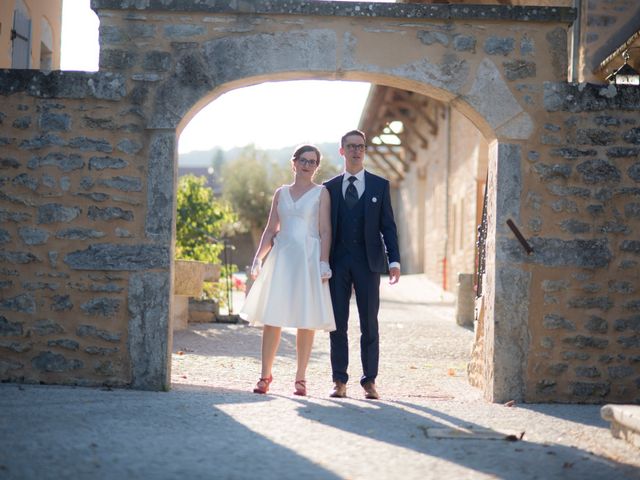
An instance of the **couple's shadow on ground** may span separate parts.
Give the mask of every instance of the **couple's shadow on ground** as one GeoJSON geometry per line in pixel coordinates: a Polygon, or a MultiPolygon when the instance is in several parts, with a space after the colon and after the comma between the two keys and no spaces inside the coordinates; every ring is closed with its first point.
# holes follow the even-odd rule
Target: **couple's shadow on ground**
{"type": "MultiPolygon", "coordinates": [[[[528,440],[526,432],[521,440],[511,441],[484,438],[492,436],[490,428],[452,415],[443,410],[451,410],[449,403],[442,411],[437,408],[439,401],[435,400],[428,406],[392,399],[375,402],[356,399],[360,387],[354,386],[349,392],[355,396],[344,400],[321,397],[299,397],[271,394],[265,396],[252,394],[249,390],[231,390],[213,387],[196,387],[212,393],[224,393],[228,402],[269,402],[279,397],[293,401],[299,405],[297,411],[301,417],[345,432],[400,448],[410,449],[421,454],[438,457],[471,470],[502,478],[637,478],[638,470],[628,465],[610,460],[580,449],[561,445],[536,443],[528,440]],[[484,434],[463,439],[437,437],[436,432],[452,431],[452,436],[458,431],[479,432],[484,434]]],[[[210,355],[226,354],[259,358],[261,330],[252,328],[237,328],[232,334],[244,336],[242,342],[234,342],[235,349],[225,354],[229,331],[228,327],[208,324],[202,330],[210,330],[206,349],[210,355]]],[[[538,405],[524,405],[516,407],[592,426],[603,426],[593,415],[577,414],[569,407],[538,405]]],[[[295,358],[295,332],[283,331],[279,355],[295,358]]],[[[202,334],[202,332],[185,331],[183,338],[187,342],[202,334]]],[[[493,432],[495,437],[500,437],[500,432],[493,432]]],[[[515,434],[519,433],[515,424],[515,434]]],[[[331,472],[323,471],[323,476],[331,472]]]]}
{"type": "MultiPolygon", "coordinates": [[[[327,397],[299,397],[278,394],[258,395],[245,391],[211,387],[193,388],[205,392],[226,394],[218,397],[220,404],[242,402],[265,402],[265,414],[268,414],[268,403],[278,400],[286,400],[296,402],[298,415],[303,418],[340,431],[331,435],[328,440],[354,442],[353,436],[402,449],[408,449],[420,454],[441,459],[468,469],[466,475],[473,471],[505,479],[521,478],[606,479],[638,478],[638,471],[635,467],[599,456],[578,448],[548,443],[540,443],[529,441],[526,434],[519,440],[521,431],[516,428],[510,432],[493,430],[489,427],[447,413],[445,408],[438,409],[439,401],[434,401],[432,406],[421,405],[401,400],[389,400],[373,401],[349,397],[345,399],[334,399],[327,397]],[[341,440],[340,432],[350,433],[349,437],[341,440]],[[445,432],[451,432],[449,439],[445,432]],[[461,432],[467,432],[460,439],[461,432]]],[[[567,408],[565,416],[555,414],[564,419],[578,422],[584,419],[579,415],[575,416],[567,408]]],[[[328,478],[335,477],[332,472],[319,468],[315,473],[328,478]]],[[[544,406],[527,406],[526,409],[544,412],[544,406]]],[[[290,449],[288,455],[299,457],[299,462],[307,460],[290,449]]],[[[435,466],[431,459],[425,459],[425,466],[435,466]]],[[[429,472],[425,471],[425,478],[429,478],[429,472]]],[[[452,408],[449,400],[447,409],[452,408]]]]}
{"type": "Polygon", "coordinates": [[[373,401],[353,399],[323,399],[319,402],[312,398],[293,400],[299,403],[298,412],[302,417],[359,436],[446,460],[472,470],[505,479],[520,478],[638,478],[638,471],[632,466],[610,460],[580,449],[561,445],[531,442],[527,440],[526,433],[516,429],[509,432],[499,431],[456,417],[436,408],[398,400],[373,401]],[[447,432],[451,432],[451,438],[447,438],[447,432]],[[464,438],[453,438],[460,435],[464,438]]]}

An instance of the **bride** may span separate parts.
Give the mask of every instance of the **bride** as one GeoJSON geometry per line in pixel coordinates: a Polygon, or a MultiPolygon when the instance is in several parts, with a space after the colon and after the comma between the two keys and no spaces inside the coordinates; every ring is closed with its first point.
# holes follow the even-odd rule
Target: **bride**
{"type": "Polygon", "coordinates": [[[266,395],[273,380],[272,368],[280,340],[282,327],[297,328],[296,342],[297,368],[293,394],[305,396],[307,392],[305,375],[311,352],[315,330],[334,331],[335,324],[328,283],[331,273],[328,262],[331,242],[330,197],[326,188],[312,181],[322,158],[320,152],[314,145],[302,145],[295,150],[291,159],[294,180],[292,184],[279,187],[274,195],[267,225],[263,233],[252,265],[251,276],[255,281],[245,301],[241,315],[249,320],[252,325],[263,325],[261,375],[253,392],[266,395]]]}

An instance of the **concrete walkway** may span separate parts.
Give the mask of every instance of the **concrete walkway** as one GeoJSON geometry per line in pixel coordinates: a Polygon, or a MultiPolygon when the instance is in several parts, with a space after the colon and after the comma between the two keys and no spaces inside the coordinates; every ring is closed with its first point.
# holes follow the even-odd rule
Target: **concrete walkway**
{"type": "Polygon", "coordinates": [[[253,478],[444,479],[640,479],[640,451],[622,440],[614,439],[600,416],[600,406],[578,405],[517,405],[510,407],[483,402],[479,391],[466,384],[465,369],[473,333],[454,324],[452,297],[442,294],[421,276],[404,276],[399,287],[384,286],[381,319],[381,372],[378,383],[382,401],[363,401],[359,384],[358,322],[352,322],[352,367],[347,400],[334,400],[326,396],[331,386],[327,334],[318,334],[308,377],[310,397],[294,397],[295,341],[293,332],[284,332],[274,374],[272,394],[263,397],[250,392],[259,374],[260,329],[237,325],[212,324],[193,326],[174,335],[173,390],[167,393],[8,384],[0,385],[0,479],[106,479],[121,478],[144,479],[244,479],[253,478]]]}

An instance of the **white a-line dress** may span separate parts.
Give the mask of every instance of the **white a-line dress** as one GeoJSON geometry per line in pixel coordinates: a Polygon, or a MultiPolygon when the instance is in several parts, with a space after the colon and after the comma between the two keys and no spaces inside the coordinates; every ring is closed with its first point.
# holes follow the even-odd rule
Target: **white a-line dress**
{"type": "Polygon", "coordinates": [[[320,257],[319,208],[322,186],[313,187],[294,202],[290,194],[290,187],[286,184],[280,188],[277,209],[280,225],[280,229],[275,238],[273,246],[263,264],[263,268],[250,289],[240,315],[249,320],[251,325],[263,325],[332,331],[336,329],[332,307],[328,282],[322,282],[319,267],[320,257]]]}

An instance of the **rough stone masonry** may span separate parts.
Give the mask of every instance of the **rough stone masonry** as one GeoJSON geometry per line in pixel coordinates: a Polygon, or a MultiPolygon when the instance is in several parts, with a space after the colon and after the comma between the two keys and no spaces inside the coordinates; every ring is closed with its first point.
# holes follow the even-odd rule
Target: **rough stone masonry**
{"type": "Polygon", "coordinates": [[[5,381],[124,386],[146,389],[168,388],[170,364],[176,137],[197,110],[226,91],[264,81],[312,78],[368,81],[410,90],[448,102],[471,119],[490,142],[486,307],[472,364],[472,379],[491,401],[509,400],[578,402],[637,401],[640,397],[640,330],[638,289],[640,148],[639,89],[566,84],[566,33],[575,13],[570,9],[529,7],[289,2],[284,1],[218,2],[92,0],[100,17],[101,67],[97,73],[0,70],[0,378],[5,381]],[[504,222],[514,220],[535,251],[527,257],[504,222]]]}

